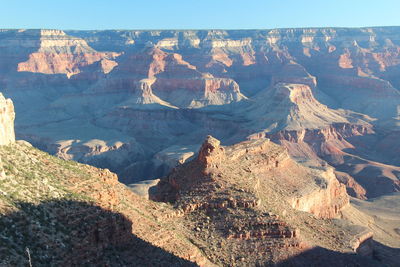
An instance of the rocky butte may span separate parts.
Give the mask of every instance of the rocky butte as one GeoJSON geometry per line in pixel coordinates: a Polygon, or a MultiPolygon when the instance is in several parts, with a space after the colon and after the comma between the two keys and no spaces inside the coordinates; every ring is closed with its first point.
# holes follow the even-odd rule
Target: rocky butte
{"type": "Polygon", "coordinates": [[[191,230],[192,239],[194,243],[199,245],[210,260],[218,265],[231,266],[236,264],[246,266],[259,266],[279,264],[297,265],[347,263],[355,264],[359,263],[374,264],[368,257],[373,252],[372,232],[364,228],[355,226],[345,221],[338,222],[330,219],[340,217],[341,211],[350,205],[345,186],[340,184],[336,179],[332,168],[318,169],[296,163],[288,154],[286,149],[273,143],[268,138],[242,142],[232,146],[221,146],[218,140],[209,135],[202,145],[196,158],[175,168],[172,172],[159,181],[149,198],[163,202],[172,203],[175,210],[173,217],[191,230]],[[345,252],[339,256],[334,256],[320,247],[345,252]],[[360,258],[346,254],[346,250],[360,253],[365,258],[360,258]]]}

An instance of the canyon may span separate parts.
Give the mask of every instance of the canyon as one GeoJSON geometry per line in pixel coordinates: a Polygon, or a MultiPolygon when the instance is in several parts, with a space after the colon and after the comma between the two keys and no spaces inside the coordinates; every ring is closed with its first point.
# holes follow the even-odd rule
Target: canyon
{"type": "MultiPolygon", "coordinates": [[[[197,157],[173,169],[168,176],[161,178],[149,195],[154,201],[139,197],[118,180],[118,176],[107,169],[99,169],[73,161],[60,159],[34,148],[26,141],[14,141],[0,147],[1,170],[0,183],[0,223],[2,227],[0,255],[0,264],[6,266],[20,265],[26,263],[38,265],[59,264],[68,266],[81,265],[143,266],[156,265],[183,266],[237,266],[278,265],[282,266],[318,264],[348,264],[368,266],[377,266],[391,262],[381,251],[376,250],[372,238],[374,232],[364,227],[355,225],[346,220],[337,219],[343,211],[351,206],[345,187],[336,180],[332,167],[321,169],[296,163],[289,155],[286,148],[275,144],[268,139],[260,139],[242,142],[228,147],[220,145],[220,141],[208,135],[200,148],[197,157]],[[378,260],[372,254],[382,256],[378,260]]],[[[383,249],[384,254],[391,250],[383,249]]]]}
{"type": "Polygon", "coordinates": [[[33,241],[24,235],[25,221],[34,220],[45,227],[26,224],[45,238],[35,243],[43,255],[34,255],[35,261],[65,264],[68,257],[79,251],[74,263],[111,264],[129,265],[129,262],[144,260],[141,255],[131,253],[129,248],[146,247],[139,253],[157,255],[141,264],[157,264],[157,260],[177,264],[220,265],[224,266],[293,265],[350,263],[364,266],[386,264],[394,267],[398,263],[399,233],[398,211],[394,208],[399,201],[400,181],[400,79],[400,27],[375,27],[371,28],[320,28],[253,30],[110,30],[106,31],[18,30],[0,30],[0,190],[0,223],[7,225],[11,220],[19,230],[22,239],[11,237],[8,261],[18,264],[24,261],[21,250],[12,246],[33,241]],[[62,229],[75,230],[81,222],[68,220],[86,213],[86,222],[75,240],[63,235],[49,247],[55,251],[53,259],[45,248],[54,226],[43,223],[40,213],[62,229]],[[68,245],[68,250],[62,250],[60,244],[68,245]],[[17,184],[22,193],[12,189],[17,184]],[[71,207],[68,215],[63,210],[71,207]]]}
{"type": "Polygon", "coordinates": [[[290,155],[299,160],[313,160],[334,166],[342,183],[346,183],[348,194],[361,199],[372,198],[399,191],[400,160],[398,139],[400,94],[398,88],[400,28],[395,27],[350,29],[342,28],[319,28],[260,30],[189,30],[139,31],[133,30],[85,31],[37,30],[0,30],[0,88],[5,96],[13,99],[16,111],[20,114],[15,121],[17,138],[27,140],[37,147],[59,157],[110,169],[118,174],[120,181],[129,184],[166,175],[179,161],[180,150],[195,155],[202,139],[211,134],[227,145],[250,139],[265,137],[288,148],[290,155]]]}

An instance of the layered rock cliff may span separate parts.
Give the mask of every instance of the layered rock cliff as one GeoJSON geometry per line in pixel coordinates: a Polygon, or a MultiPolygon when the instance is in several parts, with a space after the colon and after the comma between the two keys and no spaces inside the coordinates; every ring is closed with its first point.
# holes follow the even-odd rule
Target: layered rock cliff
{"type": "Polygon", "coordinates": [[[193,183],[197,183],[194,179],[208,179],[199,177],[203,176],[206,177],[218,173],[216,177],[235,176],[240,175],[244,170],[247,174],[237,179],[250,180],[254,182],[255,189],[262,183],[279,188],[280,192],[284,194],[287,201],[296,209],[312,213],[318,217],[323,218],[333,218],[338,215],[341,209],[349,203],[349,199],[346,193],[345,186],[339,183],[334,174],[332,168],[318,170],[309,168],[299,165],[292,160],[285,149],[274,144],[269,139],[263,139],[243,142],[230,147],[226,147],[220,146],[220,141],[210,136],[209,136],[203,144],[196,159],[187,167],[194,170],[186,174],[173,173],[168,176],[168,183],[164,181],[159,185],[170,189],[161,189],[160,192],[164,190],[170,192],[165,195],[160,195],[161,199],[166,200],[172,200],[176,201],[180,194],[186,190],[192,190],[193,183]],[[295,174],[295,177],[288,175],[290,173],[295,174]]]}
{"type": "Polygon", "coordinates": [[[288,148],[290,154],[301,160],[310,159],[317,161],[326,160],[341,172],[346,172],[358,186],[358,192],[365,190],[364,198],[399,191],[397,169],[399,165],[397,134],[399,130],[400,83],[398,77],[400,65],[398,40],[400,35],[399,27],[349,29],[333,28],[255,30],[225,30],[138,31],[134,30],[106,31],[0,30],[0,85],[6,96],[12,98],[21,115],[17,119],[17,136],[29,140],[35,145],[61,157],[77,160],[112,169],[127,183],[153,178],[166,173],[166,164],[159,162],[158,153],[173,146],[194,147],[209,133],[226,143],[231,144],[259,135],[266,136],[288,148]],[[367,176],[360,169],[371,170],[367,176]],[[375,188],[375,183],[384,185],[375,188]]]}
{"type": "MultiPolygon", "coordinates": [[[[336,179],[332,169],[319,170],[297,164],[289,156],[285,149],[273,143],[267,139],[243,142],[232,146],[221,146],[219,141],[209,135],[202,145],[196,158],[175,168],[169,175],[161,179],[151,197],[156,200],[173,203],[176,217],[183,219],[184,223],[194,230],[193,239],[196,244],[202,244],[204,254],[220,265],[229,265],[237,264],[246,266],[261,265],[271,265],[288,260],[297,255],[311,251],[315,245],[331,247],[326,235],[335,235],[339,244],[347,244],[354,251],[366,252],[372,233],[364,228],[352,227],[342,220],[341,225],[334,225],[333,220],[322,220],[329,225],[329,230],[320,224],[323,221],[318,218],[332,218],[337,216],[342,208],[348,205],[349,201],[345,188],[336,179]],[[345,231],[347,235],[338,237],[334,231],[345,231]],[[318,242],[313,235],[318,230],[318,242]]],[[[315,252],[313,257],[322,257],[323,253],[315,252]]]]}
{"type": "Polygon", "coordinates": [[[316,100],[310,86],[302,84],[289,84],[277,83],[271,88],[261,91],[254,99],[258,102],[248,110],[248,116],[258,118],[257,123],[251,122],[250,127],[256,128],[263,124],[265,128],[260,132],[250,135],[249,139],[268,137],[275,142],[286,147],[292,156],[299,159],[311,159],[324,163],[321,159],[336,167],[338,171],[347,172],[348,176],[339,180],[346,184],[349,193],[353,196],[361,198],[376,197],[378,191],[382,194],[399,191],[399,180],[392,175],[399,169],[395,166],[388,166],[374,163],[378,156],[371,160],[371,151],[367,152],[366,149],[374,150],[371,140],[371,136],[377,136],[373,124],[374,120],[367,116],[357,113],[340,109],[332,109],[316,100]],[[365,178],[366,173],[360,174],[359,170],[363,164],[369,165],[370,173],[381,172],[381,186],[370,185],[369,178],[365,178]]]}
{"type": "Polygon", "coordinates": [[[50,74],[65,74],[69,77],[78,73],[81,72],[81,69],[96,62],[100,62],[103,73],[109,73],[118,63],[112,60],[121,54],[113,52],[97,52],[88,45],[85,40],[71,36],[68,36],[64,31],[58,30],[40,30],[36,38],[32,38],[31,48],[37,48],[37,51],[30,54],[28,60],[24,62],[19,62],[17,70],[20,72],[26,72],[50,74]]]}

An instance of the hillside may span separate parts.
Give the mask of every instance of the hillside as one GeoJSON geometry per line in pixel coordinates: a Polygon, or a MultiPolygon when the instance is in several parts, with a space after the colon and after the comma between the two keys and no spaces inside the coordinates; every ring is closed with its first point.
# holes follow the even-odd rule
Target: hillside
{"type": "Polygon", "coordinates": [[[29,248],[32,259],[33,266],[60,265],[66,266],[89,265],[136,266],[166,264],[173,266],[191,265],[177,255],[204,263],[208,262],[191,243],[174,232],[172,225],[159,220],[168,213],[168,207],[143,200],[133,194],[123,185],[118,183],[116,175],[106,170],[99,169],[69,161],[61,160],[33,148],[25,142],[19,142],[15,144],[0,147],[0,156],[4,173],[1,177],[0,186],[0,216],[1,232],[0,265],[7,266],[26,265],[29,259],[25,249],[29,248]]]}

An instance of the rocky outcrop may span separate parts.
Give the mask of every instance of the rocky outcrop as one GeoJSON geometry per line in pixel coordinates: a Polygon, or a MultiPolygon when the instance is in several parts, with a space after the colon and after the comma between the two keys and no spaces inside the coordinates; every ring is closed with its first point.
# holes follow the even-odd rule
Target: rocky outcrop
{"type": "Polygon", "coordinates": [[[11,143],[15,142],[14,122],[15,116],[14,108],[13,103],[10,99],[6,99],[0,92],[0,145],[7,145],[11,143]]]}
{"type": "MultiPolygon", "coordinates": [[[[397,192],[399,189],[399,182],[395,175],[398,171],[398,167],[375,162],[357,155],[358,149],[365,149],[365,147],[373,147],[375,143],[370,144],[360,143],[360,140],[366,139],[375,133],[369,124],[358,125],[347,123],[335,123],[328,127],[320,129],[307,129],[296,131],[284,130],[269,134],[264,134],[269,138],[275,142],[284,146],[288,149],[290,155],[299,159],[314,159],[323,165],[326,163],[319,161],[322,159],[334,166],[339,173],[337,176],[339,181],[347,186],[347,191],[351,196],[363,199],[370,197],[376,197],[388,193],[397,192]],[[372,173],[380,173],[379,178],[374,179],[370,177],[374,174],[372,173]],[[370,184],[372,180],[379,181],[379,187],[375,184],[370,184]]],[[[264,135],[251,135],[253,139],[264,135]]],[[[369,156],[364,154],[361,156],[369,156]]]]}
{"type": "MultiPolygon", "coordinates": [[[[304,84],[278,83],[270,87],[263,90],[254,97],[256,103],[249,108],[247,116],[250,118],[257,118],[252,123],[252,128],[260,127],[264,127],[265,132],[272,133],[280,131],[307,131],[317,129],[329,128],[334,125],[339,127],[346,128],[343,124],[347,124],[347,128],[352,127],[353,124],[366,128],[371,132],[372,126],[367,122],[341,110],[332,109],[325,105],[320,103],[314,96],[312,88],[304,84]]],[[[347,129],[343,129],[343,131],[352,131],[347,129]]],[[[362,131],[367,131],[367,129],[362,129],[362,131]]]]}
{"type": "MultiPolygon", "coordinates": [[[[299,185],[295,190],[287,193],[286,200],[296,209],[309,212],[320,218],[333,218],[337,216],[342,208],[350,202],[345,187],[339,183],[331,168],[320,170],[313,170],[297,165],[290,158],[286,150],[272,143],[267,139],[262,139],[240,143],[230,147],[222,147],[219,140],[209,135],[200,148],[197,159],[177,167],[166,179],[160,181],[158,192],[153,198],[164,201],[175,201],[179,199],[181,194],[197,184],[202,183],[215,176],[215,180],[235,172],[239,173],[242,169],[261,180],[257,182],[272,182],[265,178],[273,175],[278,181],[281,176],[282,182],[287,181],[291,184],[299,185]],[[284,169],[290,168],[299,175],[291,182],[289,177],[285,177],[284,169]],[[314,178],[306,183],[307,173],[314,178]],[[186,168],[191,168],[185,173],[186,168]]],[[[185,212],[200,209],[238,207],[236,206],[251,207],[256,207],[260,200],[256,199],[247,203],[238,204],[234,199],[218,200],[203,200],[199,202],[190,201],[190,204],[185,204],[181,207],[185,212]]]]}
{"type": "Polygon", "coordinates": [[[215,166],[222,163],[222,161],[226,160],[225,157],[225,153],[224,148],[220,146],[220,141],[216,139],[211,136],[208,136],[202,145],[199,151],[197,160],[198,160],[202,165],[203,163],[205,168],[209,168],[213,166],[215,166]]]}
{"type": "Polygon", "coordinates": [[[299,157],[306,156],[310,158],[315,158],[320,157],[324,158],[329,157],[337,161],[343,160],[344,150],[354,148],[354,145],[346,140],[353,137],[369,135],[374,133],[371,126],[367,124],[363,125],[359,125],[347,123],[333,123],[325,128],[309,129],[309,128],[298,130],[284,130],[273,133],[267,133],[266,136],[272,140],[287,147],[291,155],[299,157]],[[308,147],[308,149],[302,149],[304,147],[308,147]],[[310,151],[312,153],[305,154],[310,151]]]}
{"type": "Polygon", "coordinates": [[[316,183],[320,188],[319,190],[315,190],[311,192],[307,192],[307,186],[303,189],[299,189],[300,196],[293,197],[292,202],[292,207],[299,210],[310,212],[321,218],[333,218],[338,216],[342,208],[349,204],[349,197],[346,192],[346,187],[337,180],[332,168],[330,168],[321,174],[324,178],[316,178],[316,183]]]}
{"type": "MultiPolygon", "coordinates": [[[[294,254],[304,253],[314,247],[303,237],[303,231],[299,230],[301,224],[304,229],[311,225],[314,229],[318,229],[319,237],[325,236],[327,230],[323,226],[314,224],[321,218],[337,218],[341,210],[350,202],[344,185],[338,183],[332,168],[321,169],[315,166],[303,166],[296,163],[290,158],[286,150],[266,139],[260,139],[243,142],[230,146],[221,146],[220,141],[209,135],[202,145],[196,158],[174,168],[170,174],[160,180],[156,188],[150,196],[154,200],[171,202],[176,211],[170,218],[179,218],[192,227],[195,237],[212,247],[210,237],[224,245],[204,252],[212,258],[219,259],[229,250],[229,255],[235,250],[244,252],[243,261],[251,265],[256,261],[262,262],[262,250],[270,253],[273,262],[290,258],[294,254]]],[[[329,229],[340,229],[347,232],[346,241],[342,240],[352,250],[357,251],[364,255],[367,250],[364,234],[371,234],[363,228],[353,228],[342,221],[341,225],[329,229]]],[[[326,223],[334,220],[322,220],[326,223]]],[[[334,236],[340,238],[339,234],[334,236]]]]}

